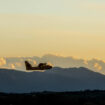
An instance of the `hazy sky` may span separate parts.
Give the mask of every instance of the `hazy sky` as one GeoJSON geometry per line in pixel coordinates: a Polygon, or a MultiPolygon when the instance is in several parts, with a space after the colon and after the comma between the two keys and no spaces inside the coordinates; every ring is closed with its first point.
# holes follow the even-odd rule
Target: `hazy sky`
{"type": "Polygon", "coordinates": [[[105,59],[105,0],[0,0],[0,56],[35,56],[33,55],[41,56],[47,53],[51,53],[66,56],[74,56],[82,58],[94,58],[105,59]]]}

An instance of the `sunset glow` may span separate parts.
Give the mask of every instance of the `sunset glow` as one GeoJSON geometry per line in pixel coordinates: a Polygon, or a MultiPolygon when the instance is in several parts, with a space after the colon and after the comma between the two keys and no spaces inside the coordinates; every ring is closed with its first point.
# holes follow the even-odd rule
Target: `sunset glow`
{"type": "MultiPolygon", "coordinates": [[[[41,56],[45,54],[56,54],[64,56],[73,56],[85,59],[97,58],[100,59],[105,60],[105,1],[103,0],[87,0],[89,1],[83,0],[26,0],[28,1],[22,0],[1,0],[0,3],[0,57],[4,57],[25,56],[41,56]]],[[[101,68],[98,64],[93,66],[98,67],[98,69],[102,69],[101,68]]]]}

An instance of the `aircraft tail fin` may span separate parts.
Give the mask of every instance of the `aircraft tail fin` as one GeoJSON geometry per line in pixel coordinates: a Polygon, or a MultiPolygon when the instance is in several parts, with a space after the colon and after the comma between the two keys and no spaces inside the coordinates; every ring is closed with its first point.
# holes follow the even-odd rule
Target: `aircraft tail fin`
{"type": "Polygon", "coordinates": [[[27,61],[25,61],[26,70],[30,70],[32,68],[31,64],[27,61]]]}

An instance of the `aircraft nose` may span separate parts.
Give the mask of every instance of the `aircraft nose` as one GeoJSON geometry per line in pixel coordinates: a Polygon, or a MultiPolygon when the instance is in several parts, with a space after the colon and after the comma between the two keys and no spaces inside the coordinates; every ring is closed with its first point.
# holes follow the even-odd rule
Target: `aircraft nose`
{"type": "Polygon", "coordinates": [[[49,66],[49,69],[53,68],[51,67],[53,66],[49,66]]]}

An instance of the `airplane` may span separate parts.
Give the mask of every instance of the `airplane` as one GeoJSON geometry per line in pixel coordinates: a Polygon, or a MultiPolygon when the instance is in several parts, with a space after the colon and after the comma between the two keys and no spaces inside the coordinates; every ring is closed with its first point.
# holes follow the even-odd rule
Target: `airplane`
{"type": "Polygon", "coordinates": [[[26,70],[47,70],[52,68],[52,66],[47,64],[48,63],[41,63],[37,66],[36,67],[32,67],[30,63],[27,61],[25,61],[26,70]]]}

